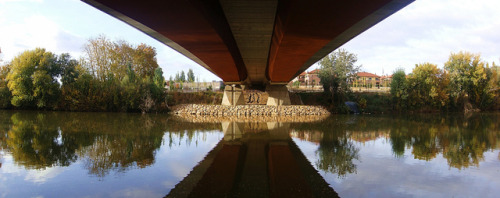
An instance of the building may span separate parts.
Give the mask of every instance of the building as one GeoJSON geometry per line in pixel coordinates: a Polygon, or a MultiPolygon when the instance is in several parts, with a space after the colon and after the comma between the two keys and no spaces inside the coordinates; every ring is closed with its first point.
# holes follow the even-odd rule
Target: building
{"type": "Polygon", "coordinates": [[[352,81],[352,87],[367,87],[365,88],[380,87],[381,85],[381,76],[378,76],[378,75],[366,72],[360,72],[356,74],[355,80],[352,81]]]}
{"type": "Polygon", "coordinates": [[[224,84],[222,81],[202,82],[179,82],[167,81],[166,84],[165,88],[170,91],[175,91],[173,90],[187,92],[208,91],[208,90],[215,91],[220,91],[224,84]]]}
{"type": "Polygon", "coordinates": [[[320,84],[320,79],[318,75],[319,71],[319,69],[316,69],[309,72],[303,72],[291,81],[292,83],[292,84],[298,81],[298,83],[299,81],[301,86],[319,86],[320,84]]]}
{"type": "Polygon", "coordinates": [[[305,84],[306,74],[307,74],[306,72],[302,72],[302,73],[297,76],[297,77],[292,80],[292,83],[294,83],[298,81],[298,83],[299,81],[301,85],[304,84],[305,84]]]}
{"type": "Polygon", "coordinates": [[[307,85],[313,85],[315,86],[320,85],[320,79],[318,75],[319,73],[319,69],[316,69],[311,71],[306,74],[305,79],[307,85]]]}
{"type": "Polygon", "coordinates": [[[390,87],[392,80],[392,75],[384,75],[386,76],[382,76],[381,79],[381,87],[390,87]]]}

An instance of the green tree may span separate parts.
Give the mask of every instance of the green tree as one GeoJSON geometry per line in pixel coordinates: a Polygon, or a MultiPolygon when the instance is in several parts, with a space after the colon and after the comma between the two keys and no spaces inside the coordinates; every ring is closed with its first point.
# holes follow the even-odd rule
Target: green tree
{"type": "Polygon", "coordinates": [[[390,87],[391,87],[390,92],[397,108],[400,108],[404,106],[408,96],[407,94],[406,85],[407,84],[406,75],[404,69],[400,68],[393,73],[392,77],[392,81],[390,87]]]}
{"type": "Polygon", "coordinates": [[[180,77],[179,71],[178,73],[177,71],[175,78],[175,82],[181,82],[180,77]]]}
{"type": "Polygon", "coordinates": [[[165,78],[164,78],[162,69],[159,67],[155,69],[153,80],[156,86],[160,88],[164,88],[165,86],[165,78]]]}
{"type": "Polygon", "coordinates": [[[58,57],[57,64],[60,65],[61,71],[61,81],[63,85],[69,84],[75,82],[75,81],[78,77],[81,69],[79,71],[78,67],[80,66],[77,60],[71,58],[71,56],[67,53],[63,53],[58,57]]]}
{"type": "Polygon", "coordinates": [[[481,59],[479,54],[474,54],[467,52],[461,52],[457,53],[452,53],[449,58],[449,59],[445,64],[445,70],[449,73],[450,83],[450,94],[456,103],[461,102],[458,100],[463,100],[464,104],[470,102],[478,107],[482,108],[486,106],[487,102],[491,96],[488,92],[489,91],[488,82],[488,77],[486,71],[485,63],[481,59]]]}
{"type": "Polygon", "coordinates": [[[12,92],[12,98],[11,102],[14,106],[28,108],[32,107],[47,108],[56,102],[59,95],[58,84],[56,77],[58,77],[60,73],[60,66],[57,61],[57,56],[50,52],[47,52],[45,49],[37,48],[38,49],[26,51],[13,59],[9,70],[11,70],[7,76],[9,90],[12,92]]]}
{"type": "Polygon", "coordinates": [[[2,109],[9,108],[11,105],[11,101],[12,95],[7,85],[8,84],[7,77],[8,74],[10,70],[9,64],[4,66],[0,66],[0,109],[2,109]]]}
{"type": "Polygon", "coordinates": [[[184,71],[181,71],[179,79],[181,82],[186,82],[186,76],[184,71]]]}
{"type": "Polygon", "coordinates": [[[195,82],[195,77],[194,73],[192,69],[189,69],[187,73],[187,78],[188,82],[195,82]]]}
{"type": "Polygon", "coordinates": [[[438,65],[427,63],[417,64],[407,82],[408,86],[409,101],[413,107],[429,106],[436,107],[445,107],[448,103],[448,83],[447,74],[436,66],[438,65]]]}
{"type": "Polygon", "coordinates": [[[338,50],[333,52],[319,61],[320,68],[319,75],[320,80],[323,85],[325,92],[330,93],[333,101],[335,103],[338,105],[342,105],[345,100],[346,96],[346,92],[350,91],[349,85],[349,81],[355,77],[361,66],[355,65],[357,59],[356,55],[347,51],[343,49],[338,50]]]}

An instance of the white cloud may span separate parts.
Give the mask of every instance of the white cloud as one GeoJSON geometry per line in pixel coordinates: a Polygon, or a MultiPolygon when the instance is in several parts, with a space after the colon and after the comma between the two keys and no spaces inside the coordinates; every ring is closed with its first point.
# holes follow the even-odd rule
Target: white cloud
{"type": "MultiPolygon", "coordinates": [[[[38,47],[45,48],[49,51],[53,52],[57,54],[68,52],[77,56],[81,51],[81,47],[85,40],[80,37],[63,30],[57,23],[42,15],[29,15],[25,18],[21,19],[16,19],[20,22],[3,23],[2,30],[0,33],[0,48],[1,46],[4,61],[10,61],[13,57],[26,50],[33,49],[38,47]]],[[[9,18],[4,14],[0,13],[0,18],[9,18]]]]}
{"type": "Polygon", "coordinates": [[[386,74],[391,72],[398,67],[404,67],[409,73],[416,63],[429,62],[442,66],[447,60],[451,52],[466,51],[482,54],[483,60],[490,62],[499,60],[500,56],[499,50],[496,46],[500,41],[500,13],[497,9],[500,5],[500,1],[475,1],[443,0],[439,1],[431,0],[418,0],[365,32],[344,45],[343,48],[358,55],[358,63],[362,64],[365,70],[381,74],[383,68],[386,74]]]}

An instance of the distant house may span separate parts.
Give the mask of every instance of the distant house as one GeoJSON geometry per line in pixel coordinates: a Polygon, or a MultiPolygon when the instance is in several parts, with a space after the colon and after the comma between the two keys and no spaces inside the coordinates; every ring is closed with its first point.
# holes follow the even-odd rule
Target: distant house
{"type": "Polygon", "coordinates": [[[165,88],[170,91],[175,91],[173,90],[190,92],[203,91],[211,90],[214,91],[219,91],[224,85],[223,81],[202,82],[179,82],[167,81],[166,84],[165,88]]]}
{"type": "Polygon", "coordinates": [[[292,80],[292,82],[297,82],[297,81],[301,83],[299,84],[305,84],[306,74],[307,74],[306,72],[302,72],[302,73],[297,76],[297,77],[292,80]]]}
{"type": "Polygon", "coordinates": [[[310,86],[315,85],[313,86],[320,85],[320,79],[318,75],[319,71],[319,69],[316,69],[309,72],[303,72],[297,76],[297,77],[292,80],[292,83],[297,82],[297,81],[300,82],[300,85],[305,85],[310,86]]]}
{"type": "Polygon", "coordinates": [[[319,69],[314,69],[316,70],[313,70],[307,73],[305,77],[305,81],[307,84],[308,85],[320,85],[320,79],[318,75],[319,71],[319,69]]]}
{"type": "Polygon", "coordinates": [[[353,80],[351,85],[354,87],[365,87],[369,88],[374,87],[380,87],[381,85],[381,76],[378,76],[378,75],[366,72],[359,72],[358,74],[357,72],[355,79],[353,80]]]}
{"type": "Polygon", "coordinates": [[[390,87],[390,85],[392,81],[392,75],[384,75],[386,76],[382,76],[381,79],[381,86],[384,87],[390,87]]]}

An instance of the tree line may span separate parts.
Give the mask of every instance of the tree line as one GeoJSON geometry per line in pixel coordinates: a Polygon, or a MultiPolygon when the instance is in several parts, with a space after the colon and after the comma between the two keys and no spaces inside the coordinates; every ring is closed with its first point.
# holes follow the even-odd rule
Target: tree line
{"type": "Polygon", "coordinates": [[[189,69],[187,73],[183,72],[185,71],[177,72],[174,79],[171,75],[168,82],[183,82],[181,83],[187,82],[191,82],[200,81],[195,78],[195,75],[192,69],[189,69]]]}
{"type": "MultiPolygon", "coordinates": [[[[500,104],[500,67],[493,62],[491,65],[481,60],[480,54],[475,54],[468,52],[460,52],[451,54],[443,69],[438,68],[437,64],[427,63],[417,64],[411,74],[406,74],[403,69],[398,69],[393,73],[390,92],[391,96],[386,98],[384,102],[392,105],[393,110],[398,111],[414,110],[419,111],[433,111],[437,110],[446,111],[471,111],[497,109],[500,104]]],[[[342,113],[349,111],[345,104],[345,101],[356,101],[361,108],[366,107],[367,100],[361,96],[353,94],[349,83],[354,80],[361,66],[355,64],[358,56],[342,49],[333,52],[319,61],[320,70],[318,75],[324,88],[324,98],[326,98],[325,104],[330,106],[331,110],[342,113]]]]}
{"type": "Polygon", "coordinates": [[[135,46],[123,41],[112,41],[104,36],[99,36],[88,40],[84,47],[84,56],[78,60],[65,53],[57,55],[42,48],[27,50],[15,57],[5,65],[0,67],[0,108],[55,110],[80,111],[109,111],[140,112],[161,111],[167,109],[166,96],[164,90],[165,82],[162,69],[158,66],[156,58],[156,49],[145,44],[135,46]]]}
{"type": "Polygon", "coordinates": [[[438,68],[436,64],[428,63],[417,64],[413,69],[412,73],[406,75],[403,69],[396,70],[392,76],[391,89],[391,94],[396,109],[400,110],[427,109],[439,109],[443,111],[454,111],[461,110],[468,111],[487,110],[492,108],[499,103],[500,95],[500,67],[493,62],[491,65],[481,60],[480,54],[475,54],[468,52],[459,52],[451,54],[443,69],[438,68]]]}

